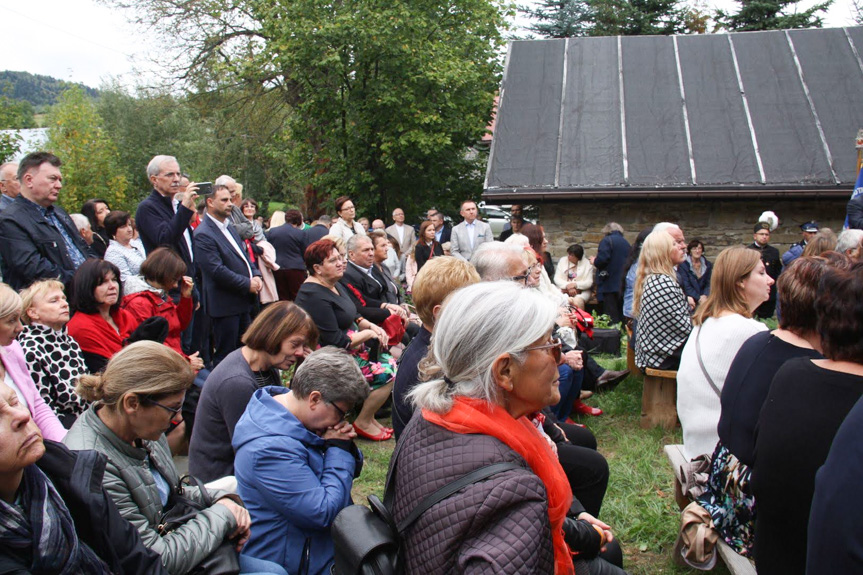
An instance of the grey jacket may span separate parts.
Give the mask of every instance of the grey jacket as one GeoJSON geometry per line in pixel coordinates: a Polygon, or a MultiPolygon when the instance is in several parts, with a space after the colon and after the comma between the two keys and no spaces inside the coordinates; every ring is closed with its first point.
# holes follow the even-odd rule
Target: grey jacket
{"type": "MultiPolygon", "coordinates": [[[[122,516],[137,528],[144,545],[160,554],[164,567],[174,575],[180,575],[188,572],[218,547],[229,533],[236,529],[236,521],[228,508],[222,505],[214,505],[163,538],[155,530],[163,510],[158,491],[147,461],[148,452],[152,463],[170,485],[175,486],[179,483],[178,473],[172,460],[168,444],[163,435],[158,442],[143,440],[140,447],[135,447],[121,440],[101,420],[96,413],[99,406],[97,402],[81,415],[67,434],[64,442],[70,449],[79,450],[91,449],[103,453],[108,459],[103,481],[103,485],[116,504],[122,516]]],[[[186,486],[184,495],[200,502],[200,490],[186,486]]],[[[212,492],[214,501],[225,494],[220,492],[212,492]]]]}
{"type": "Polygon", "coordinates": [[[554,572],[554,559],[546,493],[543,483],[527,466],[522,457],[499,440],[486,435],[463,435],[446,430],[415,416],[400,439],[402,452],[411,456],[400,456],[397,463],[394,509],[395,521],[401,521],[427,496],[448,483],[480,467],[499,462],[516,462],[525,466],[524,470],[505,471],[467,487],[426,511],[408,531],[405,543],[407,573],[433,573],[546,574],[554,572]]]}

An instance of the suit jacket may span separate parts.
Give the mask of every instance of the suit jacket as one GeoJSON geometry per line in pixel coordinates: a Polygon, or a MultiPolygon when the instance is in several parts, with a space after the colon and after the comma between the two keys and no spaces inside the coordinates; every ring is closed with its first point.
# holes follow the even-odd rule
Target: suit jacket
{"type": "MultiPolygon", "coordinates": [[[[2,254],[3,276],[8,284],[17,291],[28,286],[37,279],[59,278],[68,288],[74,276],[76,268],[68,255],[62,234],[42,215],[38,205],[20,195],[0,214],[0,256],[2,254]]],[[[56,216],[85,258],[96,257],[84,241],[77,228],[62,208],[54,206],[56,216]]]]}
{"type": "Polygon", "coordinates": [[[380,307],[384,303],[388,303],[385,283],[372,278],[363,270],[351,262],[348,262],[343,276],[340,282],[345,288],[361,316],[378,325],[382,324],[391,313],[387,310],[380,307]],[[356,289],[362,298],[357,296],[352,288],[356,289]]]}
{"type": "Polygon", "coordinates": [[[494,241],[493,234],[491,228],[488,224],[477,219],[475,222],[475,235],[473,248],[471,247],[469,234],[464,221],[453,228],[450,239],[451,243],[451,254],[460,259],[470,261],[473,251],[477,249],[480,244],[487,242],[494,241]]]}
{"type": "MultiPolygon", "coordinates": [[[[404,236],[400,243],[400,252],[405,253],[411,249],[415,243],[417,238],[414,228],[406,224],[403,226],[404,236]]],[[[397,226],[394,224],[386,228],[386,233],[394,238],[398,241],[399,239],[398,230],[397,226]]]]}
{"type": "MultiPolygon", "coordinates": [[[[195,278],[195,266],[183,233],[188,230],[192,238],[194,238],[190,225],[190,221],[194,211],[180,204],[174,214],[171,198],[162,196],[154,189],[149,196],[140,203],[136,211],[135,222],[145,249],[148,254],[159,247],[169,247],[179,254],[187,266],[187,275],[195,278]]],[[[192,245],[194,251],[194,239],[192,239],[192,245]]]]}
{"type": "Polygon", "coordinates": [[[600,272],[604,271],[608,274],[597,273],[597,296],[599,300],[603,299],[601,294],[608,293],[616,293],[620,291],[624,276],[627,270],[623,269],[631,247],[629,243],[620,232],[614,231],[604,237],[600,242],[597,255],[594,261],[595,268],[600,272]]]}
{"type": "Polygon", "coordinates": [[[255,296],[249,292],[251,281],[246,264],[250,267],[254,276],[261,276],[254,263],[249,261],[240,238],[231,225],[227,228],[242,252],[242,256],[235,249],[210,217],[204,217],[194,233],[195,241],[195,257],[202,276],[202,298],[207,315],[218,318],[247,313],[251,309],[255,296]]]}
{"type": "Polygon", "coordinates": [[[385,298],[388,303],[401,304],[401,295],[399,290],[398,283],[393,277],[391,271],[383,264],[375,264],[372,269],[372,273],[379,282],[383,283],[385,290],[385,298]]]}
{"type": "Polygon", "coordinates": [[[440,239],[435,238],[437,242],[441,244],[451,241],[452,228],[444,223],[444,224],[441,230],[441,235],[440,239]]]}
{"type": "Polygon", "coordinates": [[[312,243],[321,239],[329,233],[329,228],[320,224],[318,224],[302,231],[307,235],[306,246],[310,245],[312,243]]]}
{"type": "Polygon", "coordinates": [[[280,269],[305,270],[304,253],[307,246],[308,234],[303,230],[297,228],[290,224],[286,224],[273,228],[267,232],[266,236],[268,241],[272,244],[276,252],[276,262],[280,269]]]}

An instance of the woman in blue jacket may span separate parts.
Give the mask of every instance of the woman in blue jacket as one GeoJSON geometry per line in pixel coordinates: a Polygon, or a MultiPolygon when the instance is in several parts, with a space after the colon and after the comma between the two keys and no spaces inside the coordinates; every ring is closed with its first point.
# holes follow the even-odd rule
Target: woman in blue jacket
{"type": "Polygon", "coordinates": [[[710,293],[710,284],[713,264],[704,257],[704,244],[698,239],[694,239],[687,245],[687,255],[685,261],[678,266],[677,273],[678,282],[683,289],[691,309],[695,309],[695,307],[707,299],[710,293]]]}
{"type": "Polygon", "coordinates": [[[346,351],[331,347],[325,347],[310,354],[294,375],[291,390],[275,386],[262,388],[256,391],[235,428],[233,443],[236,454],[234,466],[239,492],[251,516],[253,528],[250,540],[243,550],[243,555],[279,563],[291,574],[328,574],[335,554],[329,528],[339,511],[351,504],[352,480],[359,475],[362,465],[362,455],[353,442],[356,434],[345,418],[346,413],[368,396],[368,385],[355,361],[346,351]]]}

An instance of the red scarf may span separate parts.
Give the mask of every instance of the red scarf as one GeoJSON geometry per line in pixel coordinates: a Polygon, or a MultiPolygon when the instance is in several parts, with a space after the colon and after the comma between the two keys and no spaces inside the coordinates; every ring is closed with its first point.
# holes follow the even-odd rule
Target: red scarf
{"type": "Polygon", "coordinates": [[[542,435],[525,416],[515,420],[504,408],[483,400],[458,396],[454,398],[454,405],[448,413],[441,415],[423,409],[422,414],[426,420],[453,432],[463,434],[484,434],[497,438],[524,458],[534,473],[542,480],[548,494],[548,512],[552,532],[556,575],[573,574],[574,570],[571,552],[563,537],[563,523],[572,503],[572,493],[566,476],[557,458],[542,435]]]}

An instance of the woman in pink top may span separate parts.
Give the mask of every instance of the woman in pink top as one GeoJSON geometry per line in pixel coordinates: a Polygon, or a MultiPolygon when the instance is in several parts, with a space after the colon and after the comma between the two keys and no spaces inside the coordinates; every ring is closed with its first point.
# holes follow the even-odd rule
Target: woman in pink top
{"type": "Polygon", "coordinates": [[[60,442],[66,436],[66,430],[50,407],[46,404],[37,390],[28,370],[22,348],[15,338],[23,329],[20,319],[23,307],[21,297],[5,283],[0,283],[0,379],[18,395],[19,401],[27,406],[35,422],[40,429],[44,438],[60,442]]]}

